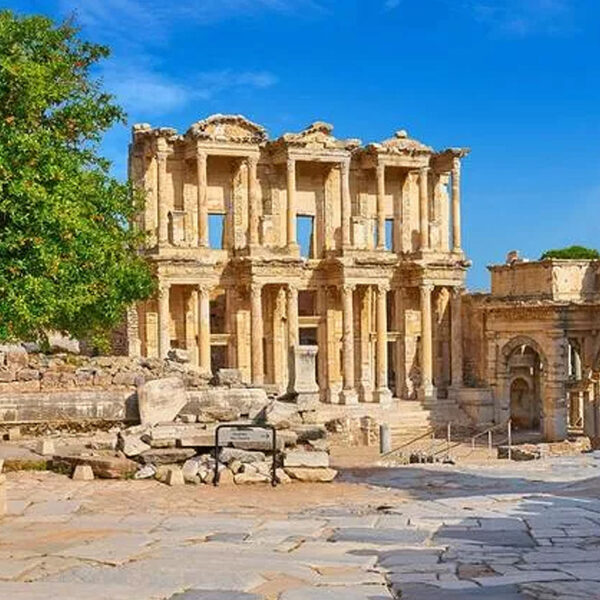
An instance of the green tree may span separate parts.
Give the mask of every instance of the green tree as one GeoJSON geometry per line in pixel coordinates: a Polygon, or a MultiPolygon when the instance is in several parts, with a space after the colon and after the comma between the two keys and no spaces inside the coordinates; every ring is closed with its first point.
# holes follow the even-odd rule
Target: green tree
{"type": "Polygon", "coordinates": [[[549,258],[564,259],[592,260],[600,258],[600,254],[598,250],[577,245],[573,245],[560,249],[552,249],[544,252],[540,258],[540,260],[549,259],[549,258]]]}
{"type": "Polygon", "coordinates": [[[20,16],[8,11],[0,11],[0,340],[44,340],[46,331],[57,330],[79,337],[92,337],[107,331],[121,320],[128,304],[151,295],[153,288],[151,271],[144,258],[135,251],[143,241],[142,234],[129,225],[139,207],[140,197],[129,184],[120,183],[109,175],[110,163],[99,155],[98,146],[104,132],[113,125],[124,121],[124,113],[102,89],[100,82],[89,71],[110,53],[108,48],[83,41],[76,26],[70,20],[58,25],[43,16],[20,16]]]}

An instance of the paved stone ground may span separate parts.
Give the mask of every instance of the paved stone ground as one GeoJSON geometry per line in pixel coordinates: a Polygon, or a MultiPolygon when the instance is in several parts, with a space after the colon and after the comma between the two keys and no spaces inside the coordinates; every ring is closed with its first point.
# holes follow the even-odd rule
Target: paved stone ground
{"type": "Polygon", "coordinates": [[[402,600],[499,600],[528,599],[543,600],[600,598],[600,457],[592,454],[533,463],[498,463],[494,466],[456,467],[425,465],[393,469],[359,468],[346,471],[344,481],[329,485],[256,486],[215,489],[204,487],[169,488],[155,482],[113,481],[76,482],[47,472],[8,474],[10,516],[0,522],[0,598],[82,600],[387,600],[402,596],[402,600]]]}

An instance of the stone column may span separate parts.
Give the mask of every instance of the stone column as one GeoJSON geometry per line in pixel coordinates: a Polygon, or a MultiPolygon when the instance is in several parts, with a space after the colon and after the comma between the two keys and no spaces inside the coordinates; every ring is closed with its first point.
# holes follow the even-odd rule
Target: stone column
{"type": "Polygon", "coordinates": [[[354,330],[353,307],[353,297],[354,285],[343,284],[342,289],[343,331],[343,387],[340,398],[342,404],[356,404],[358,400],[355,387],[354,366],[354,330]]]}
{"type": "Polygon", "coordinates": [[[433,289],[433,285],[429,284],[424,284],[420,286],[421,305],[421,361],[421,382],[420,397],[424,402],[435,400],[435,390],[433,384],[433,358],[432,335],[432,317],[431,296],[433,289]]]}
{"type": "MultiPolygon", "coordinates": [[[[288,332],[288,347],[290,351],[295,347],[299,345],[298,316],[298,290],[293,284],[288,284],[287,297],[287,310],[288,332]]],[[[292,355],[290,353],[290,360],[292,355]]]]}
{"type": "Polygon", "coordinates": [[[256,247],[259,243],[259,222],[258,199],[258,189],[257,170],[258,158],[255,156],[249,156],[247,160],[248,172],[248,245],[256,247]]]}
{"type": "Polygon", "coordinates": [[[163,152],[157,152],[158,172],[158,196],[157,200],[158,212],[158,246],[164,246],[168,244],[168,215],[167,192],[167,173],[166,169],[167,161],[167,154],[163,152]]]}
{"type": "Polygon", "coordinates": [[[379,162],[376,167],[377,191],[377,250],[385,250],[385,170],[385,166],[379,162]]]}
{"type": "Polygon", "coordinates": [[[429,240],[429,204],[428,181],[429,167],[422,167],[419,171],[419,204],[420,226],[420,245],[422,250],[428,250],[430,245],[429,240]]]}
{"type": "Polygon", "coordinates": [[[197,289],[191,289],[187,298],[185,320],[186,347],[192,364],[196,365],[200,365],[199,352],[199,327],[198,329],[199,319],[197,318],[198,304],[198,293],[197,289]]]}
{"type": "Polygon", "coordinates": [[[462,289],[459,287],[452,288],[451,305],[451,386],[457,389],[463,386],[463,358],[462,335],[462,289]]]}
{"type": "Polygon", "coordinates": [[[388,359],[387,336],[387,294],[388,288],[387,284],[378,284],[377,289],[376,324],[377,330],[376,365],[377,388],[376,391],[376,397],[379,403],[391,402],[391,393],[388,386],[388,359]]]}
{"type": "Polygon", "coordinates": [[[169,304],[170,288],[170,284],[163,282],[159,282],[158,299],[158,326],[159,342],[158,346],[159,352],[159,358],[166,358],[170,348],[170,308],[169,304]]]}
{"type": "Polygon", "coordinates": [[[452,246],[453,252],[461,252],[461,223],[460,200],[460,159],[454,157],[453,161],[452,178],[452,246]]]}
{"type": "Polygon", "coordinates": [[[396,397],[403,398],[406,394],[406,372],[405,315],[404,316],[406,291],[403,287],[395,290],[395,307],[396,329],[398,336],[396,347],[396,362],[395,367],[396,389],[396,397]]]}
{"type": "Polygon", "coordinates": [[[210,318],[210,287],[206,286],[199,286],[198,290],[199,304],[198,316],[199,358],[199,367],[206,372],[211,372],[211,341],[210,318]]]}
{"type": "Polygon", "coordinates": [[[197,198],[198,230],[198,245],[201,247],[209,247],[208,226],[207,184],[207,153],[197,150],[197,198]]]}
{"type": "Polygon", "coordinates": [[[342,245],[343,248],[349,248],[351,245],[350,229],[351,221],[351,202],[349,181],[350,179],[350,158],[342,160],[340,164],[341,178],[341,192],[342,200],[341,213],[342,245]]]}
{"type": "Polygon", "coordinates": [[[251,363],[252,383],[258,385],[262,385],[264,381],[263,335],[262,293],[262,285],[257,283],[252,283],[250,288],[251,304],[251,363]]]}
{"type": "Polygon", "coordinates": [[[294,158],[288,157],[287,162],[287,246],[290,251],[295,252],[298,248],[296,232],[296,220],[297,216],[296,211],[296,162],[294,158]]]}

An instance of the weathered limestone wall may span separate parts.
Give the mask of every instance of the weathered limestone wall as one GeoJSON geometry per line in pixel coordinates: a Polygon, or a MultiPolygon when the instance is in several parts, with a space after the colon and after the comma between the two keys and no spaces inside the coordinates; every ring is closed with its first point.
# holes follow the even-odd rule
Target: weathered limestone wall
{"type": "Polygon", "coordinates": [[[487,361],[486,350],[486,318],[484,306],[488,294],[465,294],[462,299],[463,337],[464,377],[465,384],[469,387],[484,386],[487,379],[486,365],[487,361]]]}
{"type": "Polygon", "coordinates": [[[208,380],[199,372],[198,368],[168,360],[142,359],[114,356],[90,357],[66,354],[58,355],[29,354],[20,346],[4,346],[0,351],[0,422],[52,421],[66,419],[96,419],[133,421],[138,419],[136,389],[138,384],[144,381],[175,374],[183,378],[188,389],[202,389],[208,386],[208,380]]]}
{"type": "Polygon", "coordinates": [[[515,262],[509,265],[496,265],[489,267],[491,278],[492,295],[501,298],[505,297],[520,298],[541,298],[559,301],[580,301],[597,299],[600,292],[600,283],[598,279],[599,265],[598,261],[582,260],[567,260],[549,259],[549,260],[530,262],[515,262]]]}

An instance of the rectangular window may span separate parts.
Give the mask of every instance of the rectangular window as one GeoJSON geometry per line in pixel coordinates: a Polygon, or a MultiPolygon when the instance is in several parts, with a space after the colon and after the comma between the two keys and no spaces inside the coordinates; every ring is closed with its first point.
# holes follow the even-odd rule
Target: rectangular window
{"type": "Polygon", "coordinates": [[[385,250],[393,250],[394,248],[393,239],[394,219],[385,219],[385,250]]]}
{"type": "Polygon", "coordinates": [[[211,213],[208,215],[209,243],[211,249],[224,249],[224,236],[225,214],[219,213],[211,213]]]}
{"type": "Polygon", "coordinates": [[[313,247],[313,236],[314,216],[300,215],[297,218],[297,238],[300,249],[301,256],[305,258],[314,258],[313,247]]]}

